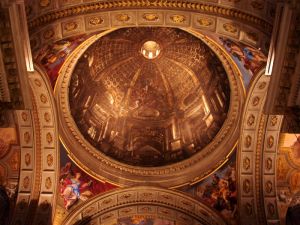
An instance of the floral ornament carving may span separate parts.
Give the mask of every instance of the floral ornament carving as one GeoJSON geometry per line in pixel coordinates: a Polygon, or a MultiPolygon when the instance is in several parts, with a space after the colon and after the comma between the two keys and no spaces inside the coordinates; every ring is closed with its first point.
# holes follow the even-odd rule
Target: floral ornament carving
{"type": "Polygon", "coordinates": [[[31,140],[31,136],[29,132],[27,131],[26,131],[23,136],[24,141],[27,145],[31,140]]]}
{"type": "Polygon", "coordinates": [[[260,98],[257,96],[255,96],[252,100],[252,104],[253,106],[257,106],[259,104],[260,98]]]}
{"type": "Polygon", "coordinates": [[[267,83],[263,81],[264,82],[259,83],[258,88],[261,90],[265,88],[267,84],[267,83]]]}
{"type": "Polygon", "coordinates": [[[47,177],[45,181],[45,187],[46,189],[50,189],[52,186],[52,182],[50,177],[47,177]]]}
{"type": "Polygon", "coordinates": [[[268,171],[272,169],[272,165],[273,163],[271,158],[267,158],[265,164],[266,171],[267,169],[268,171]]]}
{"type": "Polygon", "coordinates": [[[177,24],[182,23],[185,21],[186,21],[186,17],[183,15],[176,15],[178,14],[170,16],[170,19],[175,23],[179,23],[177,24]]]}
{"type": "Polygon", "coordinates": [[[201,26],[207,27],[212,25],[213,24],[213,20],[209,18],[200,18],[198,19],[197,20],[198,24],[201,26]]]}
{"type": "Polygon", "coordinates": [[[40,7],[48,7],[50,5],[51,1],[49,0],[40,0],[39,3],[40,7]]]}
{"type": "Polygon", "coordinates": [[[251,161],[250,160],[248,157],[245,157],[243,161],[243,167],[245,170],[249,170],[251,161]]]}
{"type": "Polygon", "coordinates": [[[96,26],[101,24],[105,21],[104,20],[103,18],[99,16],[97,16],[90,18],[90,19],[88,23],[93,26],[96,26]]]}
{"type": "Polygon", "coordinates": [[[34,82],[36,85],[36,86],[41,87],[42,84],[40,80],[39,79],[35,79],[34,82]]]}
{"type": "Polygon", "coordinates": [[[130,20],[130,16],[127,14],[118,14],[115,16],[116,20],[117,20],[121,22],[126,22],[130,20]]]}
{"type": "Polygon", "coordinates": [[[51,120],[51,118],[49,113],[47,112],[45,112],[44,115],[44,119],[48,124],[51,120]]]}
{"type": "Polygon", "coordinates": [[[247,122],[247,124],[248,126],[252,126],[254,124],[255,120],[255,116],[252,114],[248,117],[247,122]]]}
{"type": "Polygon", "coordinates": [[[71,22],[69,22],[64,25],[64,30],[69,32],[72,31],[76,30],[78,27],[79,26],[78,23],[77,23],[73,21],[71,22]]]}
{"type": "Polygon", "coordinates": [[[273,186],[271,181],[267,181],[265,184],[265,189],[266,193],[271,193],[273,189],[273,186]]]}
{"type": "Polygon", "coordinates": [[[272,135],[268,137],[267,140],[267,144],[268,148],[272,148],[274,144],[274,138],[272,135]]]}
{"type": "Polygon", "coordinates": [[[27,176],[23,179],[23,183],[21,184],[23,184],[23,188],[28,189],[29,187],[30,182],[30,178],[27,176]]]}
{"type": "Polygon", "coordinates": [[[278,120],[277,116],[271,116],[271,126],[273,126],[273,127],[277,124],[278,120]]]}
{"type": "Polygon", "coordinates": [[[152,21],[150,22],[157,21],[159,18],[158,14],[154,13],[145,13],[144,15],[143,13],[143,17],[142,15],[143,19],[145,19],[147,21],[152,21]]]}
{"type": "Polygon", "coordinates": [[[54,31],[53,29],[50,29],[46,30],[43,34],[44,39],[46,39],[46,40],[51,38],[54,37],[55,32],[54,31]]]}
{"type": "Polygon", "coordinates": [[[251,146],[252,140],[251,136],[249,135],[248,134],[245,138],[244,142],[244,146],[247,148],[249,148],[251,146]]]}
{"type": "Polygon", "coordinates": [[[21,117],[24,122],[28,121],[28,114],[26,112],[22,112],[21,115],[21,117]]]}
{"type": "Polygon", "coordinates": [[[31,155],[28,153],[26,153],[24,157],[25,158],[24,162],[25,160],[25,165],[28,166],[31,164],[31,155]]]}
{"type": "Polygon", "coordinates": [[[251,189],[250,184],[250,180],[249,179],[245,179],[243,182],[243,190],[245,193],[249,193],[251,189]]]}
{"type": "Polygon", "coordinates": [[[237,25],[232,23],[227,23],[223,24],[223,26],[224,30],[230,33],[237,33],[238,29],[237,25]]]}
{"type": "Polygon", "coordinates": [[[52,154],[48,154],[47,157],[47,164],[49,167],[53,165],[53,158],[52,154]]]}
{"type": "Polygon", "coordinates": [[[48,144],[51,144],[53,142],[53,138],[50,132],[49,131],[46,135],[46,139],[48,144]]]}
{"type": "Polygon", "coordinates": [[[49,102],[48,101],[47,97],[43,94],[41,94],[40,97],[40,101],[45,104],[45,103],[49,102]]]}
{"type": "Polygon", "coordinates": [[[12,170],[17,171],[19,168],[19,157],[18,152],[14,152],[14,153],[11,157],[9,161],[9,164],[12,170]]]}

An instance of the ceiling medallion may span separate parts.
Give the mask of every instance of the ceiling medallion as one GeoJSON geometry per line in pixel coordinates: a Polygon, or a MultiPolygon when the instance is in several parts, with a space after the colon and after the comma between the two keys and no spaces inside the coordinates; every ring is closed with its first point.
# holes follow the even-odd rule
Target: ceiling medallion
{"type": "Polygon", "coordinates": [[[156,27],[138,28],[134,27],[109,31],[93,36],[77,48],[62,67],[55,91],[61,120],[62,140],[72,157],[82,168],[95,177],[121,185],[130,185],[148,183],[172,187],[200,180],[223,164],[238,139],[237,127],[243,99],[243,88],[239,78],[239,73],[230,58],[212,41],[206,37],[174,28],[162,28],[156,27]],[[81,72],[84,68],[85,76],[81,72]]]}

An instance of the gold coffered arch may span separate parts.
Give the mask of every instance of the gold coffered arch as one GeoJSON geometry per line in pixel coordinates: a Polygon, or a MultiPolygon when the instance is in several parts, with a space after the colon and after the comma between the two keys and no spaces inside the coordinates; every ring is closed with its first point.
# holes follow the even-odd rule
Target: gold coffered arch
{"type": "Polygon", "coordinates": [[[226,223],[218,213],[201,203],[176,191],[169,190],[156,187],[146,186],[140,186],[138,187],[132,187],[110,192],[102,195],[96,196],[77,208],[66,217],[62,224],[64,225],[79,224],[89,224],[94,223],[103,225],[116,223],[118,219],[130,216],[140,216],[146,218],[159,218],[168,220],[174,222],[179,225],[225,225],[226,223]]]}

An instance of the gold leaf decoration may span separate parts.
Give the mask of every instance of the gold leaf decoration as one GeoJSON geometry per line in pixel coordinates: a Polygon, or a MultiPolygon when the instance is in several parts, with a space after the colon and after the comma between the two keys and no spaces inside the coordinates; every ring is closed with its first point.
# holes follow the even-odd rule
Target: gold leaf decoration
{"type": "Polygon", "coordinates": [[[183,15],[176,15],[178,14],[170,16],[170,19],[175,23],[184,23],[182,22],[186,21],[186,17],[183,15]]]}
{"type": "Polygon", "coordinates": [[[99,16],[95,16],[95,17],[90,18],[89,23],[90,25],[95,26],[102,24],[104,21],[104,19],[103,18],[99,16]]]}
{"type": "Polygon", "coordinates": [[[152,13],[146,13],[144,14],[143,15],[143,19],[144,19],[148,21],[152,21],[150,22],[157,21],[159,19],[158,14],[152,13]]]}
{"type": "Polygon", "coordinates": [[[117,14],[115,18],[117,18],[115,19],[121,22],[126,22],[130,20],[130,16],[127,14],[117,14]]]}

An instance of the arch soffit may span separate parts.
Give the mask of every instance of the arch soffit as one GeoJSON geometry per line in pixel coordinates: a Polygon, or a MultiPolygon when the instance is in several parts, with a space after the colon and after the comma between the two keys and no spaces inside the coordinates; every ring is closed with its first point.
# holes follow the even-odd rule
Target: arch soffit
{"type": "Polygon", "coordinates": [[[116,190],[102,195],[95,196],[76,208],[67,216],[62,224],[64,225],[75,224],[86,224],[85,221],[88,217],[90,221],[94,221],[98,224],[107,224],[111,219],[115,219],[137,215],[157,217],[172,220],[179,224],[188,224],[195,225],[204,224],[210,225],[217,224],[219,225],[226,224],[222,218],[213,210],[201,203],[176,191],[148,186],[141,186],[137,187],[134,187],[116,190]]]}

